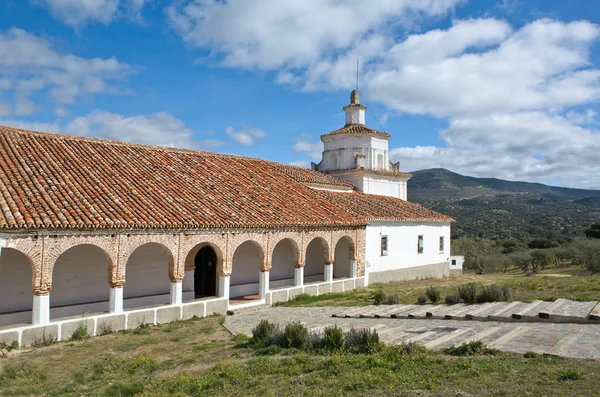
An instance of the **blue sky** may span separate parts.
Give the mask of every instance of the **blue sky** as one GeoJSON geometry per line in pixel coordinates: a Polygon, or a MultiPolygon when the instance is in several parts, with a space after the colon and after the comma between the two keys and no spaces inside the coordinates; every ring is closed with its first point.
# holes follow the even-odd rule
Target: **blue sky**
{"type": "Polygon", "coordinates": [[[391,133],[390,152],[404,171],[441,166],[468,175],[532,181],[575,187],[600,188],[600,136],[598,122],[600,87],[600,0],[476,0],[380,0],[376,1],[304,0],[171,0],[3,0],[0,4],[0,123],[32,129],[247,155],[304,166],[319,159],[319,136],[344,125],[342,106],[348,103],[355,79],[356,57],[360,58],[360,89],[369,106],[367,125],[391,133]]]}

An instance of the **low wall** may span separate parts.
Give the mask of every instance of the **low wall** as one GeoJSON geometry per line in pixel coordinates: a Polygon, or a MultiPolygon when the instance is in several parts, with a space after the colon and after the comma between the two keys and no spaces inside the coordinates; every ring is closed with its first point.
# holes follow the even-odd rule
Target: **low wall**
{"type": "Polygon", "coordinates": [[[369,272],[368,277],[369,283],[384,283],[416,280],[432,278],[442,278],[449,277],[450,274],[448,262],[442,262],[442,263],[398,269],[376,272],[369,272]]]}
{"type": "MultiPolygon", "coordinates": [[[[162,324],[180,320],[188,320],[195,316],[204,317],[216,314],[226,314],[228,310],[242,308],[247,305],[241,305],[229,306],[229,298],[205,298],[182,303],[181,305],[161,305],[130,310],[126,310],[122,313],[105,313],[57,319],[44,326],[36,326],[28,324],[2,327],[0,331],[0,341],[9,344],[16,340],[20,346],[27,347],[55,341],[69,340],[80,323],[87,322],[89,336],[101,335],[110,331],[117,331],[136,328],[143,324],[162,324]]],[[[255,301],[250,304],[264,304],[269,305],[293,299],[300,294],[319,295],[331,292],[341,292],[363,287],[366,281],[362,276],[358,278],[336,279],[330,282],[320,282],[307,284],[299,287],[284,287],[270,290],[267,294],[264,301],[255,301]]],[[[29,311],[28,319],[32,319],[29,311]]]]}

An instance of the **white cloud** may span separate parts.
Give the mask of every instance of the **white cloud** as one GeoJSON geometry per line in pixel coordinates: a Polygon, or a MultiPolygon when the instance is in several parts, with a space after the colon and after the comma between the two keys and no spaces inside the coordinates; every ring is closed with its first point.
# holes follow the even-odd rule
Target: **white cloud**
{"type": "Polygon", "coordinates": [[[267,133],[259,129],[248,126],[245,126],[238,130],[231,126],[228,126],[225,130],[226,135],[235,141],[243,145],[249,146],[254,145],[257,139],[266,137],[267,133]]]}
{"type": "Polygon", "coordinates": [[[291,165],[293,165],[299,167],[305,168],[309,168],[309,162],[304,160],[299,160],[301,161],[297,161],[289,163],[291,165]]]}
{"type": "Polygon", "coordinates": [[[322,157],[323,148],[323,144],[320,140],[314,143],[311,142],[312,138],[309,134],[303,134],[293,139],[297,141],[292,148],[294,152],[305,152],[309,155],[312,160],[316,162],[320,161],[322,157]]]}
{"type": "Polygon", "coordinates": [[[63,22],[68,25],[75,27],[91,22],[96,22],[108,24],[117,18],[125,16],[137,20],[141,20],[141,12],[145,5],[149,0],[31,0],[33,4],[38,4],[48,9],[53,17],[63,22]]]}
{"type": "Polygon", "coordinates": [[[56,51],[49,41],[16,28],[12,28],[5,32],[0,32],[0,94],[6,98],[11,93],[13,100],[10,109],[4,109],[1,113],[5,115],[15,114],[20,115],[33,114],[36,110],[36,105],[31,98],[36,94],[42,93],[49,96],[56,107],[57,114],[66,114],[65,106],[72,104],[79,98],[86,95],[105,93],[112,94],[122,92],[114,83],[125,78],[132,72],[131,67],[112,58],[84,58],[56,51]]]}
{"type": "Polygon", "coordinates": [[[50,132],[114,140],[171,147],[195,149],[221,146],[224,142],[214,139],[198,141],[192,129],[185,126],[184,122],[168,113],[163,112],[147,115],[138,115],[129,117],[118,114],[96,110],[85,116],[78,117],[64,124],[54,123],[40,123],[15,120],[0,119],[0,124],[9,125],[20,128],[38,131],[50,132]]]}

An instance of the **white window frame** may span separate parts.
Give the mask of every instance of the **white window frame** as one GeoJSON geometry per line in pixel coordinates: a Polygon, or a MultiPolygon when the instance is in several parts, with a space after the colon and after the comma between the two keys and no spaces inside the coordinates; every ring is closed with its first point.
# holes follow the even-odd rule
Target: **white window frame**
{"type": "Polygon", "coordinates": [[[388,256],[389,244],[389,240],[387,235],[382,235],[380,241],[380,256],[388,256]],[[385,250],[384,247],[384,240],[385,242],[385,250]]]}
{"type": "Polygon", "coordinates": [[[422,235],[418,235],[417,252],[419,254],[423,254],[424,252],[424,236],[422,235]]]}

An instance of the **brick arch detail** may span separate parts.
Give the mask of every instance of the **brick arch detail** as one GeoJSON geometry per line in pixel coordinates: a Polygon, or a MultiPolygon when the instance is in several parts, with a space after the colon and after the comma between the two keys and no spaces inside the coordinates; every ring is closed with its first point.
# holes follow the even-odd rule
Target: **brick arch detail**
{"type": "Polygon", "coordinates": [[[269,270],[270,271],[272,264],[272,259],[274,251],[277,245],[284,240],[289,240],[291,243],[293,252],[294,260],[294,267],[296,268],[303,267],[303,258],[301,244],[302,246],[302,233],[298,232],[289,231],[285,232],[274,232],[269,235],[268,247],[265,260],[269,270]]]}
{"type": "Polygon", "coordinates": [[[41,238],[35,238],[26,237],[22,238],[15,238],[10,241],[6,248],[13,249],[20,252],[27,258],[30,263],[32,272],[32,292],[37,295],[47,295],[51,289],[51,285],[48,285],[43,279],[43,262],[42,258],[43,246],[43,242],[41,238]]]}
{"type": "Polygon", "coordinates": [[[334,259],[335,261],[335,250],[339,242],[343,239],[348,240],[350,244],[349,255],[349,260],[356,260],[356,245],[354,240],[355,236],[355,233],[350,233],[342,231],[340,232],[337,231],[332,233],[332,240],[335,244],[332,244],[334,259]]]}
{"type": "Polygon", "coordinates": [[[126,280],[126,265],[128,260],[135,250],[147,244],[157,244],[163,246],[171,255],[168,268],[169,276],[172,282],[182,282],[184,274],[184,266],[179,266],[179,243],[180,237],[176,234],[154,234],[150,235],[137,235],[121,236],[119,255],[119,266],[117,274],[112,283],[117,287],[122,287],[126,280]]]}
{"type": "Polygon", "coordinates": [[[306,262],[307,249],[310,243],[315,239],[319,238],[324,241],[324,254],[325,264],[332,264],[334,260],[332,255],[331,244],[331,233],[328,231],[309,231],[304,233],[303,238],[303,243],[302,260],[303,262],[302,266],[304,266],[306,262]]]}
{"type": "Polygon", "coordinates": [[[227,266],[226,260],[227,254],[227,236],[224,232],[223,234],[189,235],[182,235],[180,247],[180,261],[179,268],[183,267],[183,271],[193,268],[193,259],[190,255],[195,251],[195,253],[204,246],[209,246],[215,251],[217,258],[217,274],[221,276],[227,276],[231,273],[230,266],[227,266]],[[229,267],[229,273],[225,272],[229,267]]]}
{"type": "Polygon", "coordinates": [[[231,275],[233,258],[235,252],[240,245],[248,241],[253,242],[259,249],[261,256],[260,271],[270,271],[270,263],[266,263],[266,257],[269,235],[265,232],[245,232],[243,233],[233,233],[229,235],[227,254],[227,259],[228,269],[227,275],[231,275]]]}

